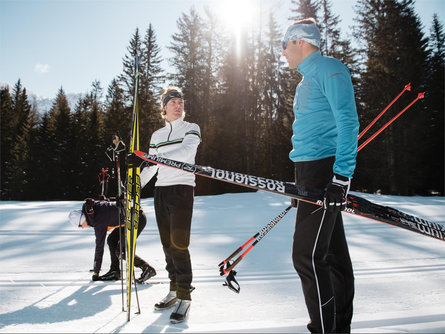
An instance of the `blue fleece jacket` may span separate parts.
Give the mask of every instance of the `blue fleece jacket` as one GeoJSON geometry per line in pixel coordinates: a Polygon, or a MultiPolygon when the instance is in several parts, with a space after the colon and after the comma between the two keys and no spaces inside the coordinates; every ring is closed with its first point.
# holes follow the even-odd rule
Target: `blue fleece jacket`
{"type": "Polygon", "coordinates": [[[359,125],[350,73],[344,64],[334,58],[322,56],[318,50],[307,57],[297,68],[304,78],[297,87],[293,105],[295,120],[293,124],[292,149],[289,156],[292,161],[310,161],[335,156],[335,161],[333,172],[346,177],[352,177],[356,164],[357,140],[359,125]]]}

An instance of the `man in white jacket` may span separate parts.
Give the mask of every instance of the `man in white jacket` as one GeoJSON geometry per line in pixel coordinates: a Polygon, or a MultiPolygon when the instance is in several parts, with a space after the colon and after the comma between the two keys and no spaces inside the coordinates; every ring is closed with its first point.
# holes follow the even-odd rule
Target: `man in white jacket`
{"type": "MultiPolygon", "coordinates": [[[[195,176],[189,173],[163,166],[154,165],[144,169],[141,173],[141,186],[144,187],[157,172],[157,181],[155,185],[154,200],[155,214],[166,261],[166,269],[169,275],[170,283],[170,290],[166,297],[154,305],[156,310],[164,310],[177,305],[170,317],[170,322],[177,323],[185,320],[190,309],[191,297],[192,267],[188,248],[190,240],[190,232],[194,198],[195,176]]],[[[181,90],[177,87],[168,87],[161,96],[162,116],[165,120],[165,127],[154,132],[151,138],[149,154],[156,155],[183,162],[194,164],[197,148],[201,141],[200,129],[198,125],[184,121],[184,100],[181,90]]]]}

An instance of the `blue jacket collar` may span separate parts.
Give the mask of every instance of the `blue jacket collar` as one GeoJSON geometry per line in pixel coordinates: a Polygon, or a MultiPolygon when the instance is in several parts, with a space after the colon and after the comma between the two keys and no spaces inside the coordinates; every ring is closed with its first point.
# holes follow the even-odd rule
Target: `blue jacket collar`
{"type": "Polygon", "coordinates": [[[315,60],[321,57],[321,52],[319,51],[315,51],[317,52],[314,52],[305,58],[297,67],[298,71],[303,75],[304,75],[309,72],[314,68],[315,68],[315,60]]]}

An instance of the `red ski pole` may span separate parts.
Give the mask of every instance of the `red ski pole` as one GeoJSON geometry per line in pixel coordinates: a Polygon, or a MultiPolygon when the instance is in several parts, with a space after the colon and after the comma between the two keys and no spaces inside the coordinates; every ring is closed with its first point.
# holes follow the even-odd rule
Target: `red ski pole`
{"type": "Polygon", "coordinates": [[[391,107],[393,103],[395,103],[405,91],[409,91],[411,90],[411,86],[409,82],[404,88],[394,99],[390,103],[364,130],[359,134],[358,139],[358,140],[368,131],[370,127],[374,125],[377,120],[391,107]]]}
{"type": "Polygon", "coordinates": [[[398,114],[394,117],[387,123],[369,138],[362,144],[359,147],[357,151],[359,152],[363,147],[364,147],[379,134],[394,121],[401,115],[416,102],[420,99],[424,98],[424,91],[423,93],[419,93],[416,99],[415,99],[398,114]]]}
{"type": "Polygon", "coordinates": [[[220,270],[220,274],[221,276],[230,272],[244,257],[272,228],[291,210],[292,206],[289,206],[284,210],[264,227],[241,246],[237,249],[228,257],[219,264],[220,270]],[[239,253],[246,247],[251,243],[253,242],[233,263],[228,262],[239,253]]]}

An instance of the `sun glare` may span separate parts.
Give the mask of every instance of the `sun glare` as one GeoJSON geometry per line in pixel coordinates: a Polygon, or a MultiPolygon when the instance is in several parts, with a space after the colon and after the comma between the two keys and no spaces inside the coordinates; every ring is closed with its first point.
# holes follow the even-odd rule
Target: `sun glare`
{"type": "Polygon", "coordinates": [[[219,14],[221,18],[222,23],[226,26],[228,30],[236,34],[240,34],[243,28],[248,28],[252,26],[255,14],[257,10],[257,4],[258,0],[222,0],[220,3],[220,7],[219,14]]]}

